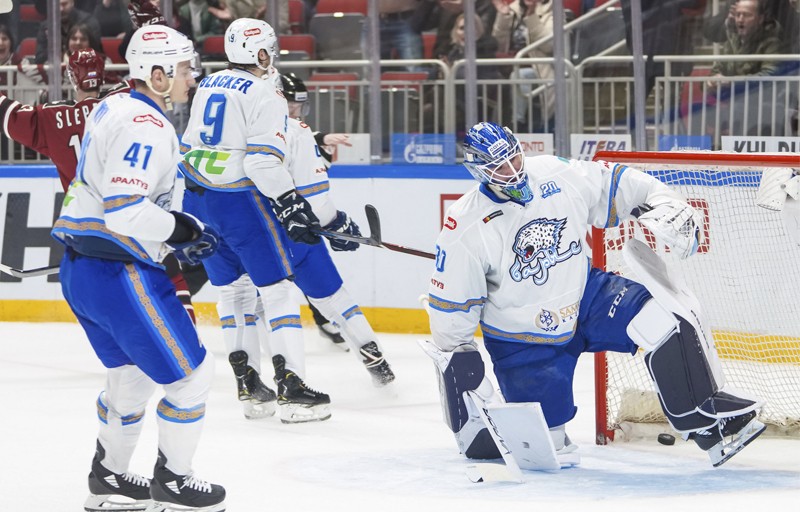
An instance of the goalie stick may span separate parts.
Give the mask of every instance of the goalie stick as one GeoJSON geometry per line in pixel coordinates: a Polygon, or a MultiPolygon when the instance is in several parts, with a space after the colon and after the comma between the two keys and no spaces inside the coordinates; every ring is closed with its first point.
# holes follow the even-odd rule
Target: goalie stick
{"type": "Polygon", "coordinates": [[[314,230],[315,233],[326,238],[343,240],[371,246],[385,248],[394,251],[417,256],[429,259],[434,259],[437,257],[432,253],[382,241],[381,236],[381,229],[379,215],[375,207],[372,205],[366,204],[365,211],[370,231],[369,237],[364,237],[320,229],[314,230]]]}
{"type": "Polygon", "coordinates": [[[60,267],[59,265],[43,267],[25,270],[21,269],[17,269],[4,264],[0,263],[0,272],[19,278],[34,277],[55,274],[59,272],[60,267]]]}

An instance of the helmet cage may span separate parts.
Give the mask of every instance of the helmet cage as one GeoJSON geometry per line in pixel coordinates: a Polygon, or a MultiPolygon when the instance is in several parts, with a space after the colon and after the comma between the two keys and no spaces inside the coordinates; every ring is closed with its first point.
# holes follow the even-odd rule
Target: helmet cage
{"type": "Polygon", "coordinates": [[[492,123],[480,123],[471,129],[465,138],[464,145],[464,165],[475,178],[482,183],[486,184],[517,202],[524,204],[533,199],[524,167],[523,154],[520,143],[509,129],[492,123]],[[519,168],[515,167],[513,160],[519,156],[519,168]]]}

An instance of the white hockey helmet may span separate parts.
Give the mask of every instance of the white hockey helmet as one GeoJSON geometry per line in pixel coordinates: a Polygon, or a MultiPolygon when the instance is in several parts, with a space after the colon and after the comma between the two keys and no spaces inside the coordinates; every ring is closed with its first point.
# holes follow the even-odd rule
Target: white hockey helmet
{"type": "Polygon", "coordinates": [[[228,27],[225,34],[224,47],[228,61],[233,64],[246,65],[255,65],[266,71],[270,67],[262,68],[259,63],[258,56],[260,49],[265,50],[270,58],[270,66],[274,66],[277,62],[279,50],[277,37],[275,32],[269,24],[262,20],[247,18],[241,18],[232,22],[228,27]]]}
{"type": "Polygon", "coordinates": [[[129,65],[131,78],[146,81],[150,79],[153,67],[161,67],[169,78],[174,78],[177,65],[181,62],[190,61],[194,70],[198,69],[197,65],[199,61],[192,42],[185,35],[170,27],[162,25],[150,25],[138,29],[133,35],[127,48],[125,57],[129,65]]]}

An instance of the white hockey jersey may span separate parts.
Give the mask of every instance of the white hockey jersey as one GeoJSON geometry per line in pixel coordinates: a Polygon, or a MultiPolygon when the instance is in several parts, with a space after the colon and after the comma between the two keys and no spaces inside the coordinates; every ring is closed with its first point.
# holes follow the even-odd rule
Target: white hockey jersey
{"type": "Polygon", "coordinates": [[[534,197],[525,207],[511,201],[501,201],[482,184],[467,193],[448,209],[442,231],[437,241],[436,268],[429,285],[430,323],[435,343],[446,351],[472,341],[476,328],[480,325],[484,334],[503,341],[544,344],[563,344],[573,337],[589,269],[590,249],[585,242],[589,226],[610,227],[631,216],[630,211],[646,202],[654,205],[681,198],[653,177],[625,166],[564,159],[550,156],[526,157],[524,163],[534,197]]]}
{"type": "Polygon", "coordinates": [[[134,91],[129,94],[110,95],[96,107],[88,119],[75,179],[68,190],[60,216],[56,222],[53,231],[55,237],[91,256],[109,254],[108,245],[98,239],[110,241],[136,259],[157,265],[170,250],[164,243],[174,230],[175,220],[170,212],[177,175],[178,141],[174,127],[155,103],[145,96],[134,91]]]}
{"type": "Polygon", "coordinates": [[[327,170],[328,164],[321,154],[311,129],[307,124],[291,117],[288,122],[287,139],[287,168],[299,193],[308,201],[323,227],[333,221],[337,212],[336,208],[330,198],[330,187],[327,170]]]}
{"type": "Polygon", "coordinates": [[[247,71],[239,69],[226,69],[208,76],[199,82],[192,106],[189,122],[181,141],[181,151],[184,155],[183,169],[187,176],[201,186],[215,190],[237,192],[257,189],[265,196],[276,197],[294,188],[292,181],[283,164],[286,152],[286,138],[288,111],[286,100],[271,80],[264,80],[247,71]]]}

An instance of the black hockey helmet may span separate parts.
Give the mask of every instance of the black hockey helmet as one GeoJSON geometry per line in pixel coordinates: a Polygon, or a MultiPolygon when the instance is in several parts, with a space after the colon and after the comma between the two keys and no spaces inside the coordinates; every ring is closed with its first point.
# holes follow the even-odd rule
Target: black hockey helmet
{"type": "Polygon", "coordinates": [[[285,74],[281,74],[280,77],[283,93],[287,100],[300,103],[308,101],[308,90],[302,79],[301,79],[294,73],[287,73],[285,74]]]}

